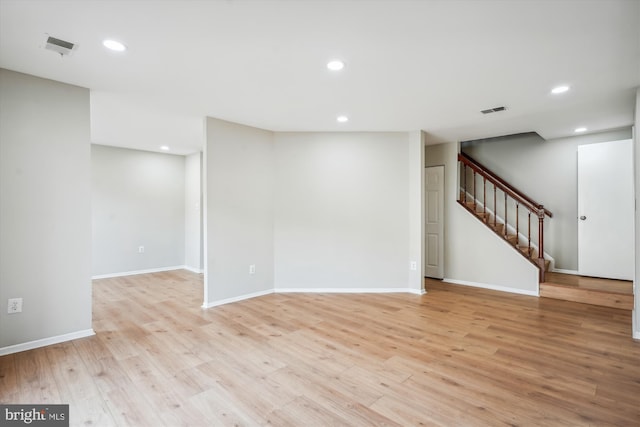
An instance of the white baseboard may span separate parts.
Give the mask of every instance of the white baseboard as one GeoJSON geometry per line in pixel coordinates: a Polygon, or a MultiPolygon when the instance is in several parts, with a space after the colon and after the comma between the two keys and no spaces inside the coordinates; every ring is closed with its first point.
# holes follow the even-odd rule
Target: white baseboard
{"type": "Polygon", "coordinates": [[[634,308],[634,310],[632,310],[632,338],[636,340],[640,340],[640,329],[636,327],[639,323],[638,322],[637,316],[637,312],[634,308]]]}
{"type": "Polygon", "coordinates": [[[556,268],[552,269],[552,272],[557,273],[575,275],[579,275],[579,273],[577,270],[573,270],[559,269],[556,268]]]}
{"type": "Polygon", "coordinates": [[[275,293],[409,293],[419,293],[419,290],[407,288],[275,288],[275,293]]]}
{"type": "Polygon", "coordinates": [[[205,272],[204,271],[203,269],[199,269],[189,266],[184,265],[186,266],[181,267],[186,270],[197,274],[201,274],[205,272]]]}
{"type": "Polygon", "coordinates": [[[59,343],[95,335],[95,331],[92,329],[89,329],[41,339],[19,344],[9,346],[0,348],[0,356],[11,354],[34,349],[59,343]]]}
{"type": "Polygon", "coordinates": [[[206,309],[221,305],[240,301],[253,298],[271,294],[275,292],[271,289],[266,290],[252,293],[230,298],[209,302],[203,302],[201,308],[206,309]]]}
{"type": "Polygon", "coordinates": [[[422,295],[426,294],[426,291],[421,289],[403,288],[276,288],[243,295],[236,297],[210,302],[204,302],[200,308],[206,309],[225,304],[231,303],[275,293],[359,293],[409,293],[418,295],[422,295]]]}
{"type": "Polygon", "coordinates": [[[497,285],[473,282],[467,281],[455,280],[457,279],[444,278],[443,281],[447,283],[455,284],[486,289],[512,293],[539,297],[539,291],[532,291],[515,288],[508,287],[497,285]]]}
{"type": "Polygon", "coordinates": [[[99,279],[119,277],[135,275],[153,273],[185,269],[192,271],[186,266],[183,265],[179,266],[174,266],[157,268],[141,270],[113,273],[92,276],[92,280],[99,279]]]}

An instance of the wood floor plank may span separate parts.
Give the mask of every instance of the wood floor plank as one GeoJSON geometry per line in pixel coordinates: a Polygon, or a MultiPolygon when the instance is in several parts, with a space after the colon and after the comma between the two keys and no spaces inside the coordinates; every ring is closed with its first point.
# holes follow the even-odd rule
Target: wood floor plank
{"type": "MultiPolygon", "coordinates": [[[[141,392],[142,390],[135,387],[133,388],[121,388],[110,391],[104,395],[104,400],[116,426],[142,426],[163,425],[158,409],[146,398],[146,395],[141,392]]],[[[74,417],[70,417],[70,425],[83,425],[80,420],[74,417]]],[[[75,406],[81,404],[73,402],[70,406],[71,413],[71,406],[75,406]]]]}
{"type": "Polygon", "coordinates": [[[0,357],[0,400],[4,403],[70,403],[71,425],[120,426],[266,426],[414,426],[551,426],[640,425],[640,343],[631,339],[631,313],[619,309],[497,292],[426,280],[427,294],[274,294],[204,310],[200,308],[202,301],[202,276],[183,270],[93,281],[93,326],[97,336],[0,357]]]}
{"type": "Polygon", "coordinates": [[[315,426],[343,426],[348,427],[350,424],[343,418],[320,403],[312,400],[304,396],[302,396],[272,412],[268,423],[274,425],[291,425],[293,426],[300,425],[300,420],[305,420],[304,425],[315,426]]]}
{"type": "MultiPolygon", "coordinates": [[[[235,405],[233,398],[221,387],[211,387],[211,388],[190,398],[189,402],[202,413],[203,418],[209,425],[232,426],[258,426],[261,424],[256,420],[252,419],[249,415],[235,405]]],[[[205,426],[205,423],[200,424],[205,426]]]]}
{"type": "Polygon", "coordinates": [[[49,365],[51,367],[52,375],[55,379],[61,402],[80,400],[93,398],[100,395],[99,389],[86,367],[81,356],[72,342],[66,342],[50,346],[45,348],[49,365]]]}
{"type": "Polygon", "coordinates": [[[18,402],[17,391],[19,390],[18,383],[18,379],[16,361],[15,362],[16,355],[12,354],[0,358],[0,402],[18,402]]]}
{"type": "Polygon", "coordinates": [[[49,361],[47,354],[47,348],[40,348],[30,351],[18,353],[15,355],[17,382],[17,390],[18,403],[32,403],[34,402],[44,404],[51,403],[53,404],[64,403],[61,398],[57,383],[52,370],[53,366],[49,361]]]}
{"type": "Polygon", "coordinates": [[[91,397],[81,398],[74,400],[74,405],[70,407],[69,417],[73,421],[72,425],[95,426],[115,426],[116,422],[112,415],[108,405],[102,395],[97,395],[91,397]]]}
{"type": "Polygon", "coordinates": [[[424,400],[420,408],[413,405],[404,398],[397,398],[394,396],[383,396],[369,407],[377,412],[386,417],[394,420],[401,425],[406,426],[440,426],[465,425],[447,416],[447,411],[442,409],[437,402],[431,401],[428,395],[424,400]]]}

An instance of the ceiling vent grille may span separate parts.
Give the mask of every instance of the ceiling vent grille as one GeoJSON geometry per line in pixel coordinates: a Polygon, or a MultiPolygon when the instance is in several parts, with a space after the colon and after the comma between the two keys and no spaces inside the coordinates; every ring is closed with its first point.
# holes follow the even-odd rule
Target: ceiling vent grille
{"type": "Polygon", "coordinates": [[[507,110],[505,109],[507,108],[503,106],[499,106],[501,107],[498,107],[482,110],[481,111],[482,114],[488,114],[498,112],[507,110]]]}
{"type": "Polygon", "coordinates": [[[56,38],[48,36],[46,42],[45,49],[54,51],[62,55],[69,55],[72,51],[77,46],[73,43],[56,38]]]}

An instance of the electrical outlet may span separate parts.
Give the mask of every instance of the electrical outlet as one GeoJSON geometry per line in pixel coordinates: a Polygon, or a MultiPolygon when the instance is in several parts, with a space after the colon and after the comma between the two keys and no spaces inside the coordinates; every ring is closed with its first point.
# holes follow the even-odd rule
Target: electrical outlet
{"type": "Polygon", "coordinates": [[[138,249],[138,253],[144,253],[145,251],[145,247],[143,246],[139,246],[138,249]]]}
{"type": "Polygon", "coordinates": [[[417,262],[415,261],[411,261],[410,264],[410,270],[414,271],[417,270],[417,262]]]}
{"type": "Polygon", "coordinates": [[[253,275],[254,273],[255,275],[256,270],[256,266],[254,265],[250,265],[249,268],[249,274],[253,275]]]}
{"type": "Polygon", "coordinates": [[[22,312],[23,299],[21,298],[11,298],[9,299],[8,300],[8,306],[7,313],[9,314],[13,314],[22,312]]]}

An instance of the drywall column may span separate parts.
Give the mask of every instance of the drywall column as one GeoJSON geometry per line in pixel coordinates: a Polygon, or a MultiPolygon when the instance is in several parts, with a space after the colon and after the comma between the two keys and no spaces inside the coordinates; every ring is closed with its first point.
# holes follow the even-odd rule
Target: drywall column
{"type": "Polygon", "coordinates": [[[633,337],[640,340],[640,287],[639,283],[640,279],[640,263],[637,258],[640,254],[640,89],[638,89],[636,95],[635,121],[634,134],[634,154],[635,192],[636,207],[635,216],[635,258],[636,262],[635,267],[634,289],[635,299],[635,305],[633,313],[633,337]]]}
{"type": "Polygon", "coordinates": [[[274,239],[273,234],[273,132],[211,118],[207,118],[206,127],[205,165],[205,203],[206,207],[205,222],[206,267],[205,280],[205,300],[202,307],[208,307],[273,292],[274,239]]]}
{"type": "Polygon", "coordinates": [[[202,273],[202,189],[202,176],[201,172],[202,168],[202,153],[199,152],[185,157],[185,259],[184,263],[187,269],[198,273],[202,273]]]}
{"type": "Polygon", "coordinates": [[[425,135],[423,131],[410,132],[409,139],[409,229],[409,251],[410,267],[408,288],[419,293],[424,292],[424,270],[425,214],[424,209],[425,203],[424,199],[425,161],[425,135]],[[413,270],[414,262],[417,268],[413,270]]]}
{"type": "Polygon", "coordinates": [[[0,355],[24,350],[93,334],[91,327],[91,198],[89,90],[6,70],[0,70],[0,355]],[[7,298],[23,298],[23,312],[14,314],[7,314],[7,298]]]}

